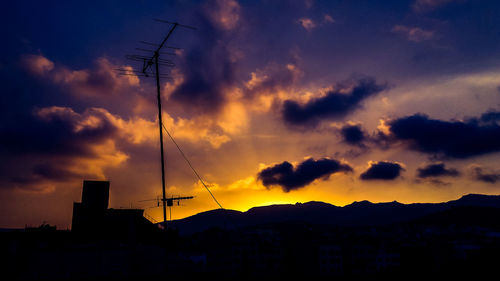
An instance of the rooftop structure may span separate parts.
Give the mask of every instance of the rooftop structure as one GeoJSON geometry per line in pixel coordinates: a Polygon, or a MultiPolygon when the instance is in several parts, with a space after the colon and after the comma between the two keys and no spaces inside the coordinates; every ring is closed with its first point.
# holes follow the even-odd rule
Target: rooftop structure
{"type": "Polygon", "coordinates": [[[117,238],[122,237],[128,239],[134,239],[138,235],[156,228],[152,223],[143,216],[145,210],[139,209],[108,209],[110,181],[89,181],[85,180],[83,183],[82,198],[82,202],[74,202],[72,224],[72,232],[98,238],[103,238],[110,237],[117,238]]]}

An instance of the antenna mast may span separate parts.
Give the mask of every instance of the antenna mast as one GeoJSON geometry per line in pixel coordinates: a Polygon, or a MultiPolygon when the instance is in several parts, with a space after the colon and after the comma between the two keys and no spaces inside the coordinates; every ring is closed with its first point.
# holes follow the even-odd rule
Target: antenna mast
{"type": "MultiPolygon", "coordinates": [[[[141,42],[158,47],[153,52],[153,56],[149,58],[142,56],[131,56],[133,60],[142,59],[144,63],[141,72],[145,77],[149,77],[147,70],[152,68],[153,63],[155,66],[155,70],[157,93],[158,113],[160,140],[161,167],[162,183],[162,190],[163,224],[165,230],[167,226],[167,214],[166,210],[167,206],[167,202],[165,186],[165,156],[163,144],[163,123],[162,118],[161,95],[160,77],[164,77],[159,74],[159,65],[173,66],[170,61],[161,59],[159,57],[162,49],[169,38],[177,27],[182,27],[195,30],[196,28],[189,26],[180,24],[176,22],[170,22],[168,21],[155,19],[155,21],[170,24],[172,25],[167,35],[159,45],[145,42],[141,42]]],[[[165,46],[166,48],[177,49],[179,48],[165,46]]],[[[127,75],[128,71],[124,74],[127,75]]]]}

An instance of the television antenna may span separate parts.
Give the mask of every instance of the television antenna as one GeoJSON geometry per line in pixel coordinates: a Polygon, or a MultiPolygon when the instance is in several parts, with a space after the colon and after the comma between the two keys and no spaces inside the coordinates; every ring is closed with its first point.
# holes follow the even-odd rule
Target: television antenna
{"type": "MultiPolygon", "coordinates": [[[[170,198],[166,198],[166,204],[169,209],[170,219],[171,222],[172,218],[172,210],[171,208],[175,205],[180,206],[180,201],[183,200],[193,199],[195,197],[193,196],[173,196],[173,194],[170,198]]],[[[155,206],[152,208],[161,206],[160,205],[160,201],[162,201],[158,195],[156,199],[152,199],[140,200],[136,202],[150,202],[152,201],[156,202],[156,206],[155,206]]]]}
{"type": "Polygon", "coordinates": [[[181,48],[165,45],[173,33],[178,28],[184,28],[194,30],[197,28],[190,26],[177,23],[179,22],[174,22],[158,19],[153,19],[158,22],[168,24],[170,27],[167,34],[159,44],[143,41],[138,42],[149,47],[149,49],[143,48],[137,48],[135,49],[147,54],[140,54],[126,55],[125,57],[130,60],[143,63],[141,71],[136,71],[126,68],[116,69],[119,75],[124,75],[146,77],[150,77],[154,76],[156,79],[157,97],[160,143],[161,167],[162,195],[163,223],[165,230],[167,226],[167,215],[166,208],[172,206],[174,201],[178,202],[181,200],[192,199],[194,196],[180,197],[180,196],[168,198],[166,196],[165,185],[165,157],[163,141],[163,129],[164,127],[162,119],[161,93],[160,78],[171,78],[166,74],[160,74],[160,66],[173,67],[176,65],[172,60],[160,58],[160,55],[176,56],[176,53],[164,52],[161,50],[166,49],[178,50],[181,48]]]}

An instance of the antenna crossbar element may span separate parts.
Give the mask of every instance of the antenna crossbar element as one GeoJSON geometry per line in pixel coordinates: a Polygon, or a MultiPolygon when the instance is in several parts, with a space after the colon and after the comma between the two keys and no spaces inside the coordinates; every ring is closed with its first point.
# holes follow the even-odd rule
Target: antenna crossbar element
{"type": "Polygon", "coordinates": [[[181,200],[185,200],[192,199],[195,197],[193,196],[187,196],[183,197],[177,196],[178,197],[164,198],[163,197],[162,201],[166,201],[168,207],[174,206],[173,205],[174,201],[176,201],[179,206],[181,200]]]}
{"type": "MultiPolygon", "coordinates": [[[[172,34],[178,25],[177,23],[174,23],[172,27],[170,29],[168,33],[161,43],[159,44],[157,48],[154,52],[154,54],[149,60],[145,61],[142,71],[145,72],[147,68],[151,67],[153,63],[158,63],[159,61],[159,53],[161,49],[172,34]]],[[[155,65],[158,66],[158,65],[159,64],[155,65]]]]}
{"type": "MultiPolygon", "coordinates": [[[[124,76],[144,77],[147,78],[155,78],[151,76],[155,74],[148,73],[147,75],[143,74],[125,73],[117,73],[117,75],[124,76]]],[[[160,75],[159,78],[170,80],[174,79],[170,76],[164,75],[160,75]]]]}
{"type": "MultiPolygon", "coordinates": [[[[126,55],[125,58],[132,61],[138,61],[140,62],[149,61],[150,57],[142,55],[137,55],[133,54],[135,55],[126,55]]],[[[176,64],[172,61],[167,59],[158,59],[159,64],[162,66],[174,67],[175,65],[176,64]]],[[[144,69],[143,70],[144,72],[144,69]]]]}
{"type": "MultiPolygon", "coordinates": [[[[153,50],[141,48],[135,48],[136,50],[150,53],[154,53],[155,51],[153,50]]],[[[178,55],[176,53],[164,52],[159,52],[159,54],[169,55],[176,56],[178,55]]]]}
{"type": "MultiPolygon", "coordinates": [[[[144,41],[139,41],[139,43],[140,43],[148,45],[157,47],[161,45],[162,44],[158,44],[144,41]]],[[[163,47],[171,49],[179,50],[183,49],[182,48],[170,46],[161,46],[163,47]]]]}
{"type": "Polygon", "coordinates": [[[162,202],[164,200],[174,200],[172,201],[183,200],[192,199],[195,197],[193,196],[187,196],[183,197],[177,196],[178,197],[174,197],[163,199],[162,198],[162,202]]]}
{"type": "Polygon", "coordinates": [[[169,208],[170,218],[171,221],[172,219],[172,211],[171,207],[174,205],[174,201],[177,202],[177,205],[180,206],[180,201],[183,200],[192,199],[195,197],[193,196],[188,196],[182,197],[178,196],[176,197],[172,196],[171,198],[164,198],[162,199],[164,206],[166,202],[166,204],[169,208]]]}
{"type": "MultiPolygon", "coordinates": [[[[196,30],[198,29],[192,26],[180,24],[177,23],[178,26],[181,27],[187,28],[189,29],[196,30]]],[[[176,24],[173,22],[160,19],[154,19],[155,21],[163,23],[172,24],[176,24]]]]}
{"type": "MultiPolygon", "coordinates": [[[[154,78],[151,76],[155,76],[155,72],[144,72],[144,73],[140,71],[130,69],[116,68],[118,69],[113,69],[115,70],[117,75],[126,76],[136,76],[141,77],[154,78]]],[[[170,79],[173,78],[166,74],[159,74],[160,78],[166,78],[170,79]]]]}
{"type": "Polygon", "coordinates": [[[154,46],[158,46],[158,44],[144,41],[140,41],[138,42],[146,45],[154,46]]]}

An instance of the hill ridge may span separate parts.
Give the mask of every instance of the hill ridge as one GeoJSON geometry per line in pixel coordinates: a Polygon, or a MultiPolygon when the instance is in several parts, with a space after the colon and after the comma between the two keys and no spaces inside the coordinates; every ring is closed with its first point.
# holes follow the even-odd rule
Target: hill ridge
{"type": "Polygon", "coordinates": [[[321,224],[339,226],[363,226],[392,224],[421,218],[456,207],[463,207],[468,206],[500,208],[500,195],[472,194],[464,195],[457,199],[439,203],[413,203],[405,204],[397,201],[373,203],[367,200],[356,201],[343,207],[320,201],[311,201],[303,203],[287,204],[277,204],[265,206],[252,207],[245,212],[227,209],[217,209],[204,212],[182,219],[170,222],[171,226],[178,228],[181,234],[189,234],[199,232],[212,227],[229,228],[238,228],[273,223],[289,222],[293,221],[314,224],[321,224]]]}

